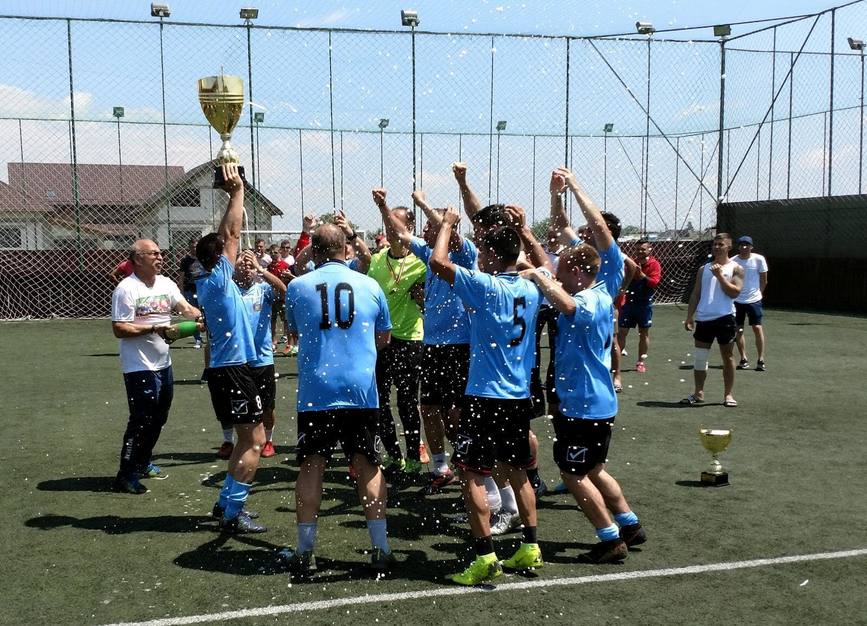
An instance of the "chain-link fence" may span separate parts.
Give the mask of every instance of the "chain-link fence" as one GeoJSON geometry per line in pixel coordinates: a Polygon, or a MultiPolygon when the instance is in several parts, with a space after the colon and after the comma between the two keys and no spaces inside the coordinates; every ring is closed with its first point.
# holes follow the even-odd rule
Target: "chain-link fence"
{"type": "MultiPolygon", "coordinates": [[[[469,163],[468,181],[482,201],[520,203],[535,224],[548,217],[550,169],[566,163],[600,205],[622,218],[625,238],[651,238],[672,282],[660,294],[669,301],[681,298],[715,223],[718,197],[731,201],[861,193],[863,168],[863,55],[847,46],[845,38],[867,20],[863,3],[804,17],[737,29],[748,34],[719,39],[676,39],[684,34],[661,32],[648,36],[589,38],[304,29],[260,26],[0,17],[0,31],[8,51],[0,62],[0,318],[106,315],[112,283],[108,275],[133,240],[148,236],[169,252],[165,270],[172,275],[191,237],[214,229],[225,205],[225,195],[211,189],[211,164],[221,141],[205,120],[196,97],[196,79],[221,72],[242,76],[249,101],[232,139],[248,172],[247,228],[252,231],[298,230],[303,215],[343,209],[354,223],[373,235],[381,225],[369,191],[380,184],[390,190],[390,204],[407,204],[414,185],[425,189],[434,205],[461,204],[449,165],[457,159],[469,163]]],[[[569,202],[570,217],[580,222],[580,210],[569,202]]]]}

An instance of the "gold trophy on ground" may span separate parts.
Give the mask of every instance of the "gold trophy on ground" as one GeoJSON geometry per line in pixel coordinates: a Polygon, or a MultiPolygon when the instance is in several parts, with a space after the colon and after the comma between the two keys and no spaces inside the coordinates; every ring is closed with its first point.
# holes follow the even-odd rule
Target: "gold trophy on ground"
{"type": "MultiPolygon", "coordinates": [[[[221,75],[204,77],[198,80],[198,95],[200,104],[205,116],[213,128],[218,132],[223,143],[214,160],[215,165],[214,188],[221,188],[225,182],[223,178],[221,166],[228,163],[240,164],[240,158],[238,154],[229,142],[232,133],[241,116],[244,105],[244,94],[243,79],[237,76],[221,75]]],[[[239,165],[238,169],[240,177],[244,179],[244,167],[239,165]]]]}
{"type": "Polygon", "coordinates": [[[712,461],[708,470],[701,473],[701,481],[704,485],[711,486],[725,486],[730,484],[728,480],[728,473],[724,471],[718,457],[727,448],[731,441],[732,435],[732,430],[728,429],[714,429],[700,428],[699,433],[703,447],[712,454],[712,461]]]}

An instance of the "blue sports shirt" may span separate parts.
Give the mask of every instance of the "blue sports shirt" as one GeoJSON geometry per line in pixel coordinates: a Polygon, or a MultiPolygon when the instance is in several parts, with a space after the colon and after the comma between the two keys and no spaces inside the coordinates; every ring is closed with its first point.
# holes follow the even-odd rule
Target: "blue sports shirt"
{"type": "Polygon", "coordinates": [[[199,306],[204,310],[210,345],[210,359],[209,366],[213,368],[240,365],[254,361],[256,357],[253,335],[239,289],[233,279],[234,269],[225,256],[221,255],[217,263],[213,269],[196,280],[197,291],[199,306]]]}
{"type": "Polygon", "coordinates": [[[287,288],[285,314],[288,329],[299,335],[297,410],[302,411],[320,411],[341,408],[379,408],[375,373],[377,354],[374,333],[391,330],[391,321],[385,296],[379,284],[371,278],[350,269],[341,261],[328,261],[313,271],[293,280],[287,288]]]}
{"type": "MultiPolygon", "coordinates": [[[[612,242],[611,246],[604,251],[597,249],[601,259],[601,266],[597,276],[597,281],[603,283],[608,291],[612,298],[616,298],[620,291],[625,275],[624,257],[616,242],[612,242]]],[[[576,246],[583,242],[579,237],[570,242],[572,246],[576,246]]]]}
{"type": "Polygon", "coordinates": [[[455,292],[470,310],[470,364],[466,394],[499,399],[524,399],[530,397],[530,375],[535,359],[536,320],[542,296],[537,286],[513,273],[493,275],[456,266],[454,288],[455,292]]]}
{"type": "Polygon", "coordinates": [[[256,356],[255,360],[250,362],[250,367],[260,367],[274,364],[272,344],[271,322],[272,316],[272,306],[275,293],[272,285],[265,282],[255,282],[249,288],[240,290],[250,324],[253,333],[256,356]]]}
{"type": "Polygon", "coordinates": [[[604,284],[599,281],[590,288],[580,292],[573,297],[577,310],[571,317],[561,313],[558,320],[555,357],[555,387],[560,400],[560,412],[567,417],[585,419],[603,419],[615,417],[618,405],[610,372],[613,329],[613,301],[604,284]]]}
{"type": "MultiPolygon", "coordinates": [[[[414,255],[424,262],[427,267],[425,289],[424,332],[423,343],[432,345],[455,344],[469,344],[469,319],[466,309],[450,284],[433,273],[430,268],[429,263],[432,252],[423,239],[417,237],[412,239],[410,249],[414,255]]],[[[449,252],[449,258],[454,264],[467,269],[474,269],[478,253],[475,245],[466,238],[462,238],[462,248],[456,252],[449,252]]]]}

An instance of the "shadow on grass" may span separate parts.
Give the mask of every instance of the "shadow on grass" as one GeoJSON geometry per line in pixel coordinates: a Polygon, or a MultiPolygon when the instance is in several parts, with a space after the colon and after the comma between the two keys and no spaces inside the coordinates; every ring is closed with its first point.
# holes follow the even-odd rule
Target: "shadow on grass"
{"type": "MultiPolygon", "coordinates": [[[[691,371],[695,369],[693,365],[681,365],[677,367],[680,370],[687,370],[691,371]]],[[[709,365],[707,369],[719,370],[723,370],[723,365],[709,365]]]]}
{"type": "Polygon", "coordinates": [[[37,484],[37,489],[43,491],[76,491],[99,492],[112,492],[115,476],[87,476],[85,477],[70,477],[43,481],[37,484]]]}
{"type": "Polygon", "coordinates": [[[174,382],[175,385],[186,386],[199,386],[206,387],[207,383],[197,378],[193,379],[175,379],[174,382]]]}
{"type": "Polygon", "coordinates": [[[88,530],[96,530],[112,535],[118,535],[140,532],[190,533],[206,531],[215,528],[212,518],[205,516],[174,516],[132,517],[126,518],[113,515],[99,516],[87,518],[78,518],[60,515],[49,514],[32,518],[24,522],[27,527],[49,530],[66,527],[88,530]]]}
{"type": "Polygon", "coordinates": [[[687,487],[709,489],[711,490],[718,489],[721,487],[729,486],[728,484],[724,485],[715,486],[715,485],[706,484],[699,480],[680,480],[675,482],[676,486],[687,487]]]}
{"type": "Polygon", "coordinates": [[[82,356],[91,357],[115,357],[115,358],[119,357],[119,353],[118,352],[115,352],[111,353],[98,353],[86,354],[82,356]]]}
{"type": "Polygon", "coordinates": [[[215,453],[197,452],[162,452],[153,456],[153,460],[161,460],[160,466],[165,467],[174,467],[206,463],[222,462],[216,458],[215,453]],[[176,463],[165,463],[164,460],[173,461],[179,461],[176,463]]]}
{"type": "Polygon", "coordinates": [[[668,401],[640,401],[635,404],[638,406],[649,408],[660,408],[683,409],[695,409],[710,406],[718,406],[723,403],[714,403],[704,402],[696,404],[683,404],[679,401],[670,402],[668,401]]]}

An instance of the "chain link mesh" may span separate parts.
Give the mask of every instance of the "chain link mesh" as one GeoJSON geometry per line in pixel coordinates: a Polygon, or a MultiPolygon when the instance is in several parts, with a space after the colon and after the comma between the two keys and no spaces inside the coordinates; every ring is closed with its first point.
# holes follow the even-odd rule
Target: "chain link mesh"
{"type": "MultiPolygon", "coordinates": [[[[469,182],[482,201],[522,204],[532,222],[542,229],[549,212],[550,169],[566,163],[599,204],[622,218],[625,250],[637,236],[650,236],[665,273],[659,292],[663,302],[682,299],[716,223],[718,184],[727,202],[859,193],[862,188],[862,57],[847,50],[834,55],[834,103],[830,103],[829,13],[726,43],[725,103],[719,98],[721,47],[718,41],[667,41],[663,37],[607,39],[416,33],[397,33],[136,22],[0,18],[0,30],[9,51],[0,63],[0,318],[106,316],[113,284],[108,275],[137,237],[152,237],[167,253],[164,272],[173,275],[190,238],[215,229],[225,205],[224,193],[211,190],[211,161],[222,141],[206,122],[196,98],[195,79],[220,72],[242,76],[249,100],[231,140],[248,172],[248,231],[297,232],[304,214],[344,209],[353,222],[372,235],[382,227],[369,190],[381,185],[389,189],[391,205],[408,204],[414,176],[435,206],[461,203],[449,166],[458,159],[469,163],[469,182]],[[719,149],[720,104],[726,106],[722,155],[719,149]],[[415,89],[415,142],[413,134],[413,85],[415,89]]],[[[867,18],[864,6],[837,10],[837,34],[867,18]]],[[[579,208],[567,203],[572,221],[581,221],[579,208]]]]}

